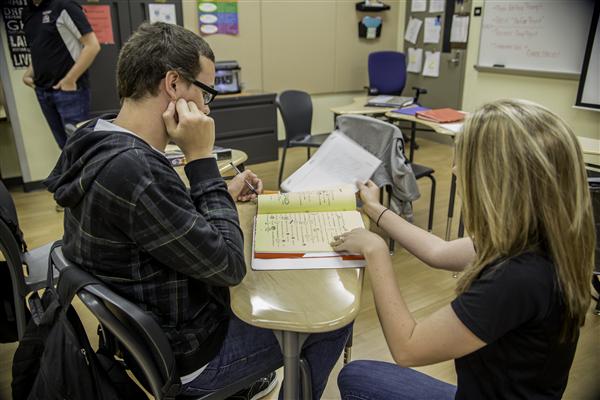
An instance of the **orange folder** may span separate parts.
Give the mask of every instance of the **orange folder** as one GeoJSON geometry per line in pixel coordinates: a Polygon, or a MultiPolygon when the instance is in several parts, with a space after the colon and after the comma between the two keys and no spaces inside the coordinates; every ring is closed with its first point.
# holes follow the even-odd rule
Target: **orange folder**
{"type": "Polygon", "coordinates": [[[438,123],[445,123],[458,122],[464,120],[465,114],[451,108],[443,108],[441,109],[435,109],[419,112],[416,113],[416,117],[422,119],[438,123]]]}

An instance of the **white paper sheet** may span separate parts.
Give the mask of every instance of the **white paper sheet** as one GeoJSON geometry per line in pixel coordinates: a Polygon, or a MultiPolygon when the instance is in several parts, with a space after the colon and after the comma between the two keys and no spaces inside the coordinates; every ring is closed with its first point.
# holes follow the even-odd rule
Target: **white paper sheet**
{"type": "Polygon", "coordinates": [[[469,16],[462,16],[454,15],[452,23],[450,41],[457,43],[466,43],[468,38],[469,16]]]}
{"type": "Polygon", "coordinates": [[[339,131],[334,131],[311,158],[281,184],[282,190],[288,192],[308,191],[336,187],[343,185],[352,185],[357,192],[356,181],[366,182],[382,162],[357,143],[339,131]]]}
{"type": "Polygon", "coordinates": [[[441,26],[441,19],[438,17],[429,17],[425,19],[424,36],[424,43],[439,43],[440,38],[441,26]]]}
{"type": "Polygon", "coordinates": [[[440,76],[439,75],[440,57],[440,52],[433,52],[425,51],[425,59],[422,76],[436,77],[440,76]]]}
{"type": "Polygon", "coordinates": [[[426,11],[427,5],[427,0],[412,0],[411,3],[411,12],[422,12],[426,11]]]}
{"type": "Polygon", "coordinates": [[[417,18],[411,18],[408,23],[407,26],[405,36],[405,40],[413,44],[415,44],[423,21],[417,18]]]}
{"type": "Polygon", "coordinates": [[[408,61],[407,70],[408,72],[419,73],[421,72],[422,65],[423,49],[419,48],[408,48],[408,61]]]}
{"type": "Polygon", "coordinates": [[[434,12],[443,12],[444,10],[445,4],[445,0],[430,0],[429,12],[433,13],[434,12]]]}
{"type": "Polygon", "coordinates": [[[253,270],[284,270],[303,269],[301,270],[318,269],[351,268],[364,267],[367,265],[366,260],[344,260],[340,257],[329,257],[325,258],[310,257],[306,258],[280,259],[261,259],[253,258],[251,266],[253,270]]]}
{"type": "Polygon", "coordinates": [[[176,13],[175,4],[165,4],[149,3],[148,6],[149,22],[151,23],[160,22],[172,24],[176,24],[176,13]]]}
{"type": "Polygon", "coordinates": [[[458,133],[462,131],[463,130],[464,122],[460,122],[456,123],[452,123],[440,124],[441,127],[450,131],[454,133],[458,133]]]}

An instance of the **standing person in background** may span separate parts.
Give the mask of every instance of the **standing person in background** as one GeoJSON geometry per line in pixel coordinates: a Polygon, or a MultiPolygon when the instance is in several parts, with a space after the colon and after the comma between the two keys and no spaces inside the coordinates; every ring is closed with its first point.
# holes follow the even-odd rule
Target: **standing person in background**
{"type": "Polygon", "coordinates": [[[58,145],[62,149],[66,143],[67,135],[64,128],[66,124],[74,124],[89,119],[90,97],[88,77],[87,71],[100,50],[100,45],[80,5],[73,0],[32,0],[24,16],[26,37],[31,50],[31,64],[23,77],[23,83],[35,89],[40,106],[58,145]]]}

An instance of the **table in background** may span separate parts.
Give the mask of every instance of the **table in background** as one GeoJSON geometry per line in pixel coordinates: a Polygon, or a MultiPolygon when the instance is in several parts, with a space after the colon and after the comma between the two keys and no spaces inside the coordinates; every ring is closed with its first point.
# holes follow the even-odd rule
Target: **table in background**
{"type": "Polygon", "coordinates": [[[353,103],[342,106],[330,108],[334,115],[334,126],[335,124],[335,119],[340,115],[364,115],[385,116],[386,118],[409,122],[411,131],[410,138],[410,149],[408,158],[410,162],[413,162],[416,139],[416,121],[438,133],[453,135],[451,131],[444,129],[437,124],[430,125],[422,122],[428,122],[426,121],[419,120],[412,116],[408,116],[391,112],[399,107],[379,107],[367,106],[366,103],[371,98],[367,96],[353,97],[353,103]]]}
{"type": "Polygon", "coordinates": [[[299,400],[299,390],[300,354],[303,343],[311,333],[334,331],[347,325],[355,319],[359,311],[363,279],[363,270],[358,268],[344,269],[263,271],[255,271],[251,269],[253,233],[253,223],[256,212],[256,203],[238,203],[240,223],[244,234],[244,251],[247,269],[247,273],[240,285],[230,288],[232,310],[238,318],[251,325],[273,330],[280,344],[284,358],[284,399],[299,400]]]}
{"type": "MultiPolygon", "coordinates": [[[[232,158],[230,159],[216,161],[220,172],[222,176],[223,175],[233,171],[233,169],[230,163],[232,163],[236,166],[241,170],[244,170],[244,163],[247,161],[248,157],[246,153],[240,150],[232,149],[232,158]]],[[[186,175],[184,169],[184,165],[175,167],[176,171],[186,186],[189,187],[189,182],[186,175]]]]}

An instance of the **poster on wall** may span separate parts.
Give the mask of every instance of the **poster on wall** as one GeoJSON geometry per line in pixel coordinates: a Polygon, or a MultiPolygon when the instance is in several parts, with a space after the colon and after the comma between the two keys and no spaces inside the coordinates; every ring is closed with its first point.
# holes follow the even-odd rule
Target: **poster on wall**
{"type": "Polygon", "coordinates": [[[201,34],[206,35],[219,34],[236,35],[239,33],[238,18],[238,7],[237,0],[198,0],[198,7],[199,29],[201,34]]]}
{"type": "Polygon", "coordinates": [[[82,7],[85,14],[98,40],[102,44],[115,44],[113,31],[111,11],[109,5],[83,5],[82,7]]]}
{"type": "Polygon", "coordinates": [[[24,10],[28,5],[28,0],[2,0],[2,15],[7,32],[8,46],[11,59],[14,68],[19,69],[25,69],[30,65],[31,59],[31,54],[29,49],[24,31],[24,22],[22,18],[24,10]]]}

